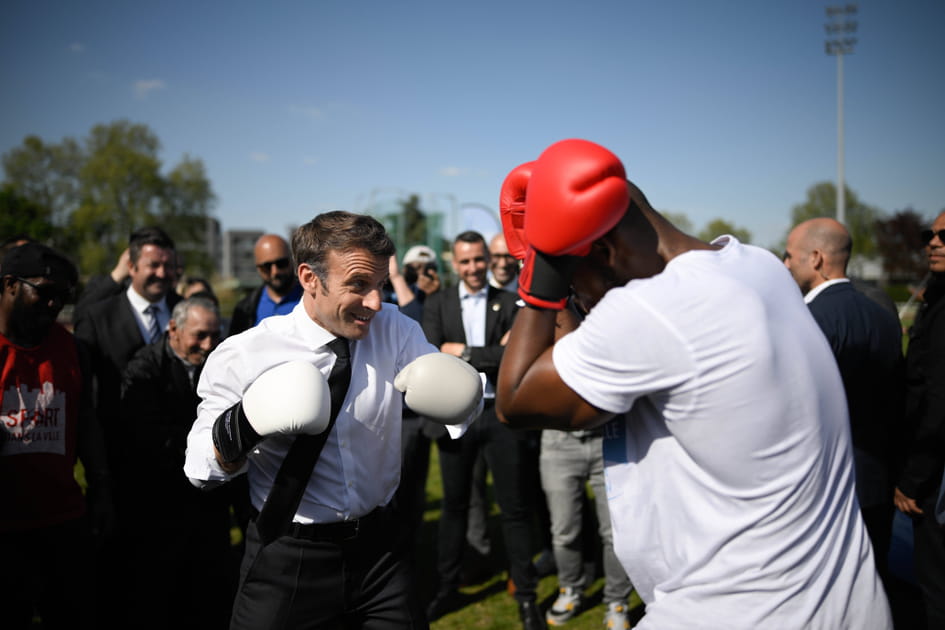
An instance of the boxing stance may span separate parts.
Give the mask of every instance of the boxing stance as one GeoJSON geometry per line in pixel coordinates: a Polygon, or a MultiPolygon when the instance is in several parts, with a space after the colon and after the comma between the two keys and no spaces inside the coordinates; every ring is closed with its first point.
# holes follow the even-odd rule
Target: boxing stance
{"type": "Polygon", "coordinates": [[[399,481],[402,400],[422,415],[457,425],[447,427],[456,436],[481,408],[482,385],[477,372],[457,358],[440,354],[426,340],[418,324],[381,299],[394,245],[380,223],[367,216],[329,211],[296,230],[292,246],[303,297],[291,314],[267,318],[255,327],[224,341],[208,359],[197,386],[202,402],[188,440],[185,473],[198,486],[224,482],[236,474],[248,473],[251,501],[257,513],[247,529],[247,541],[231,623],[231,628],[427,628],[425,617],[414,592],[409,563],[395,544],[397,521],[389,506],[399,481]]]}
{"type": "Polygon", "coordinates": [[[498,378],[497,408],[504,421],[515,427],[577,429],[600,426],[621,412],[626,419],[606,425],[603,450],[615,551],[647,608],[639,628],[890,628],[888,604],[877,577],[870,544],[855,501],[849,429],[841,379],[829,348],[781,262],[770,253],[725,235],[708,244],[682,233],[652,209],[642,192],[626,179],[621,161],[601,146],[582,140],[565,140],[547,148],[517,185],[525,206],[510,206],[504,224],[508,243],[521,242],[525,251],[519,293],[527,305],[516,318],[498,378]],[[555,341],[557,319],[571,292],[588,314],[576,329],[555,341]]]}

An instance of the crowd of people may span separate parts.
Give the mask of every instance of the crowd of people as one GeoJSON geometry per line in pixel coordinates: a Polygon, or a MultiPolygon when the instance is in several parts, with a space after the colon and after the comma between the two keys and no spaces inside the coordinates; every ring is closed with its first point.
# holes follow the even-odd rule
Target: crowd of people
{"type": "Polygon", "coordinates": [[[945,212],[923,233],[931,277],[903,353],[902,326],[885,301],[859,291],[845,272],[853,243],[845,226],[828,217],[806,221],[790,231],[782,260],[726,234],[708,244],[683,233],[655,211],[612,153],[593,143],[569,139],[510,171],[500,192],[503,232],[488,240],[475,230],[456,234],[445,252],[419,243],[399,255],[382,225],[369,216],[337,211],[320,214],[285,239],[272,233],[258,239],[253,254],[261,284],[234,305],[227,327],[211,282],[184,275],[174,239],[156,226],[136,229],[111,273],[90,279],[77,297],[78,271],[68,257],[22,234],[6,240],[0,260],[1,531],[4,535],[0,628],[132,626],[146,628],[421,628],[469,604],[462,587],[480,578],[490,556],[504,572],[524,630],[565,625],[588,608],[587,588],[601,575],[605,628],[631,628],[629,597],[634,589],[646,607],[638,628],[890,628],[904,621],[945,628],[945,212]],[[900,598],[887,561],[896,510],[912,519],[920,606],[900,598]],[[443,493],[435,539],[421,536],[432,448],[436,448],[443,493]],[[538,601],[538,580],[554,571],[559,588],[549,602],[538,601]],[[435,549],[432,567],[418,563],[420,546],[435,549]],[[62,306],[72,303],[72,321],[61,321],[62,306]],[[495,499],[498,526],[488,527],[495,499]],[[430,593],[417,588],[422,571],[430,593]]]}

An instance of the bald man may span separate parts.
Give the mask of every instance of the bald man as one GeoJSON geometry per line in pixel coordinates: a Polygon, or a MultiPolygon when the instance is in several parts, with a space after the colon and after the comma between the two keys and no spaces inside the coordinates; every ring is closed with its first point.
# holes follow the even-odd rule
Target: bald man
{"type": "Polygon", "coordinates": [[[302,289],[297,281],[293,261],[288,242],[279,235],[265,234],[258,239],[254,247],[254,257],[257,270],[263,284],[236,304],[228,331],[228,336],[234,335],[254,326],[267,316],[289,314],[301,298],[302,289]]]}
{"type": "Polygon", "coordinates": [[[892,455],[893,430],[901,425],[904,389],[900,323],[897,317],[854,287],[846,273],[852,245],[850,234],[842,224],[831,218],[814,218],[795,227],[788,236],[784,262],[804,295],[804,300],[829,342],[842,376],[850,417],[856,476],[856,493],[875,553],[877,567],[884,580],[893,516],[893,488],[890,478],[892,455]]]}
{"type": "Polygon", "coordinates": [[[489,243],[489,254],[490,258],[489,267],[489,283],[496,288],[516,292],[518,288],[517,278],[519,269],[519,263],[509,252],[504,235],[499,232],[489,243]]]}

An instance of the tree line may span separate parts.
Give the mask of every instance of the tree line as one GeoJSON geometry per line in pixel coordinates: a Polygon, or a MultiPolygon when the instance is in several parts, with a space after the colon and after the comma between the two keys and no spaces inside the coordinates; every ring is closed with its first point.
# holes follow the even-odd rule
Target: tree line
{"type": "MultiPolygon", "coordinates": [[[[55,144],[32,135],[2,156],[4,179],[0,189],[0,235],[5,238],[25,233],[73,255],[83,274],[105,273],[114,265],[132,230],[144,225],[159,225],[175,237],[188,273],[211,276],[215,265],[203,247],[216,199],[202,161],[186,155],[165,174],[159,155],[161,142],[147,126],[122,120],[94,126],[82,141],[67,137],[55,144]]],[[[880,261],[888,277],[905,281],[923,277],[926,265],[918,232],[933,218],[909,207],[888,214],[860,200],[857,194],[846,187],[847,226],[853,238],[853,255],[880,261]]],[[[439,226],[421,210],[417,194],[401,202],[401,215],[380,217],[405,246],[421,243],[444,243],[444,234],[433,234],[439,226]]],[[[807,219],[822,216],[836,217],[836,187],[826,180],[808,188],[805,201],[791,207],[791,227],[807,219]]],[[[753,234],[721,217],[710,221],[697,233],[684,213],[664,212],[668,219],[685,231],[707,240],[726,232],[749,244],[753,234]]],[[[770,247],[774,251],[783,251],[783,241],[770,247]]]]}

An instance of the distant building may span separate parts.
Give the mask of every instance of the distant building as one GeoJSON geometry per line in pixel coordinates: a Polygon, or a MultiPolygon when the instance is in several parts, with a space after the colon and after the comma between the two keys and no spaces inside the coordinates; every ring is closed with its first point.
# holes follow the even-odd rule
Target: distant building
{"type": "Polygon", "coordinates": [[[255,267],[254,248],[256,241],[265,233],[261,230],[228,230],[223,233],[222,244],[222,254],[220,270],[221,277],[226,281],[231,281],[236,287],[253,287],[259,285],[261,281],[255,267]]]}

